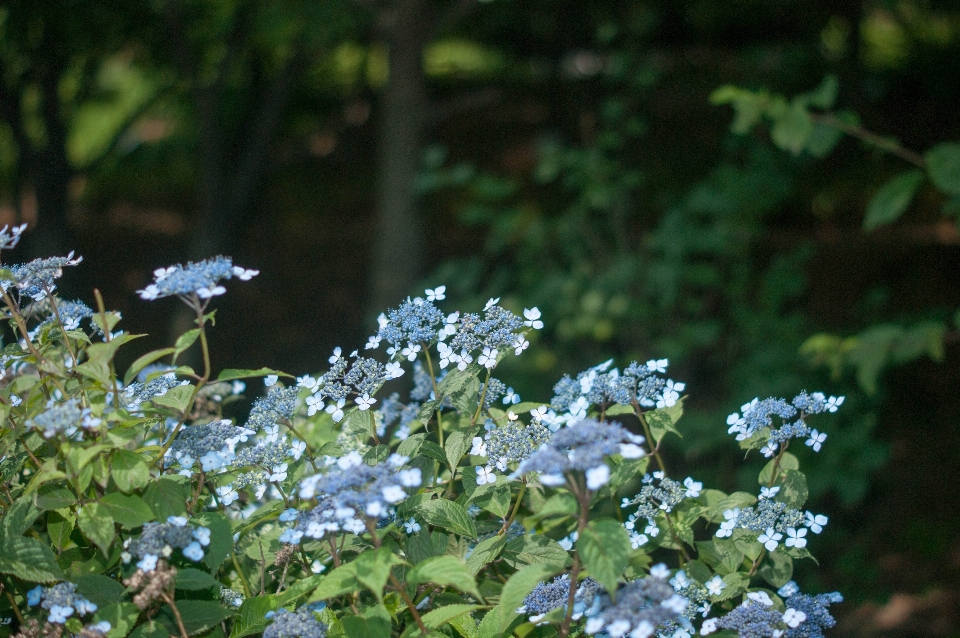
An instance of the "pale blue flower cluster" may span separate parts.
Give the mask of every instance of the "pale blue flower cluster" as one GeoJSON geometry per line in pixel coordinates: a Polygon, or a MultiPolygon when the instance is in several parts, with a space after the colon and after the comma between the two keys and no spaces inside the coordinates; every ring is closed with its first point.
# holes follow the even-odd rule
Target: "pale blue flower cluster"
{"type": "Polygon", "coordinates": [[[809,512],[803,513],[771,498],[762,498],[755,507],[735,508],[723,512],[725,520],[715,535],[720,538],[731,537],[736,529],[742,529],[758,534],[758,540],[771,552],[776,550],[781,542],[787,547],[804,548],[807,543],[807,530],[819,534],[828,521],[827,517],[809,512]]]}
{"type": "Polygon", "coordinates": [[[121,558],[125,564],[138,557],[137,567],[146,573],[155,570],[158,559],[170,557],[175,549],[180,549],[184,557],[195,562],[202,560],[204,556],[203,548],[210,544],[210,528],[188,525],[187,519],[183,517],[169,516],[166,523],[149,522],[144,524],[141,535],[135,539],[127,539],[124,543],[124,550],[121,554],[121,558]]]}
{"type": "Polygon", "coordinates": [[[137,410],[142,403],[164,394],[174,387],[190,383],[186,381],[179,381],[173,372],[166,372],[148,380],[149,376],[166,369],[173,370],[167,366],[156,366],[148,370],[142,371],[137,380],[123,389],[122,398],[126,408],[130,410],[137,410]]]}
{"type": "Polygon", "coordinates": [[[29,334],[33,340],[41,329],[47,325],[56,324],[58,314],[65,330],[75,330],[79,327],[82,320],[93,316],[93,311],[83,302],[76,300],[67,300],[57,299],[56,304],[56,313],[49,297],[30,305],[23,313],[36,317],[44,317],[29,334]]]}
{"type": "Polygon", "coordinates": [[[235,278],[246,281],[259,274],[258,270],[246,269],[234,265],[229,257],[219,256],[198,262],[190,262],[184,266],[180,264],[154,270],[154,282],[137,292],[143,300],[152,300],[172,296],[186,297],[195,295],[201,299],[207,299],[224,294],[227,290],[219,284],[221,280],[235,278]]]}
{"type": "Polygon", "coordinates": [[[416,419],[420,409],[420,403],[415,401],[405,404],[399,400],[399,394],[395,392],[388,397],[383,399],[381,405],[379,412],[381,416],[381,422],[384,429],[389,427],[395,422],[399,420],[398,426],[394,434],[397,438],[402,440],[407,438],[410,433],[410,424],[416,419]]]}
{"type": "Polygon", "coordinates": [[[10,227],[6,223],[0,231],[0,251],[14,248],[18,244],[27,225],[26,223],[10,227]]]}
{"type": "Polygon", "coordinates": [[[369,466],[358,452],[353,451],[339,459],[327,458],[329,472],[311,476],[299,481],[299,496],[304,499],[317,499],[318,505],[305,513],[292,510],[285,520],[295,521],[295,525],[284,532],[280,539],[284,543],[299,543],[302,537],[319,539],[330,533],[344,531],[360,535],[365,529],[367,522],[393,517],[392,507],[407,498],[407,489],[419,487],[422,481],[421,471],[417,468],[403,469],[409,458],[396,454],[391,455],[384,463],[369,466]]]}
{"type": "Polygon", "coordinates": [[[269,388],[267,395],[256,400],[250,412],[246,427],[255,432],[260,432],[270,427],[287,422],[292,418],[296,410],[298,391],[296,387],[286,388],[278,385],[274,385],[269,388]]]}
{"type": "Polygon", "coordinates": [[[316,618],[311,605],[307,605],[295,611],[291,611],[282,608],[276,612],[268,612],[268,618],[272,618],[273,622],[263,631],[263,638],[325,638],[327,634],[327,627],[316,618]]]}
{"type": "Polygon", "coordinates": [[[807,438],[806,444],[815,451],[819,451],[827,435],[807,426],[804,420],[806,416],[828,412],[834,413],[844,401],[844,397],[826,397],[823,393],[815,392],[808,395],[805,391],[798,394],[790,403],[781,398],[755,399],[741,407],[740,412],[735,412],[727,417],[728,433],[736,434],[736,441],[745,441],[767,428],[767,438],[761,452],[767,457],[771,457],[789,440],[795,438],[807,438]],[[782,426],[775,429],[773,421],[774,415],[782,420],[782,426]],[[789,421],[799,415],[798,421],[789,421]]]}
{"type": "Polygon", "coordinates": [[[683,615],[690,603],[686,598],[676,593],[667,581],[669,571],[664,564],[653,566],[650,576],[625,583],[617,590],[615,602],[606,593],[598,596],[593,609],[587,610],[586,634],[595,634],[602,631],[611,638],[621,638],[628,635],[632,638],[648,638],[665,626],[679,624],[689,628],[689,621],[683,615]]]}
{"type": "Polygon", "coordinates": [[[682,484],[666,477],[663,471],[657,471],[650,474],[645,474],[643,480],[644,485],[639,493],[632,498],[624,498],[620,506],[625,509],[637,504],[638,509],[628,517],[624,525],[628,531],[634,548],[642,546],[658,535],[660,530],[655,520],[660,513],[669,513],[684,500],[698,498],[703,487],[702,483],[696,481],[691,477],[687,477],[682,484]],[[638,523],[639,519],[647,519],[642,533],[638,523]]]}
{"type": "Polygon", "coordinates": [[[397,308],[389,310],[385,315],[381,315],[379,331],[375,337],[371,337],[370,343],[376,342],[378,346],[381,339],[391,344],[393,350],[390,354],[399,353],[403,347],[421,344],[429,344],[438,338],[440,330],[444,323],[444,315],[431,301],[418,297],[411,300],[410,297],[397,308]]]}
{"type": "Polygon", "coordinates": [[[536,472],[540,473],[540,480],[544,485],[557,486],[566,483],[565,473],[576,472],[585,474],[587,489],[597,490],[609,481],[610,469],[604,462],[605,458],[618,453],[625,458],[641,458],[645,453],[640,446],[644,441],[643,437],[630,432],[619,424],[586,419],[572,423],[568,427],[555,432],[548,441],[521,463],[514,475],[521,475],[536,472]]]}
{"type": "Polygon", "coordinates": [[[798,619],[801,613],[805,618],[797,626],[788,628],[785,638],[824,638],[823,630],[836,626],[836,621],[829,611],[829,605],[843,602],[843,596],[838,592],[834,592],[812,596],[799,593],[799,589],[794,581],[790,581],[777,592],[784,597],[786,608],[795,610],[794,617],[798,619]]]}
{"type": "MultiPolygon", "coordinates": [[[[570,585],[569,574],[563,574],[554,578],[548,583],[539,583],[523,601],[522,606],[517,609],[517,613],[527,615],[529,622],[540,624],[546,614],[555,609],[565,608],[569,602],[570,585]]],[[[575,594],[572,620],[579,620],[592,605],[602,590],[601,586],[594,580],[588,577],[579,582],[575,594]]]]}
{"type": "Polygon", "coordinates": [[[39,258],[25,264],[15,265],[9,268],[15,281],[1,280],[0,285],[7,292],[14,284],[21,294],[31,298],[35,301],[41,301],[56,290],[55,280],[62,276],[64,267],[77,265],[82,261],[82,257],[75,257],[72,251],[65,257],[59,257],[39,258]]]}
{"type": "Polygon", "coordinates": [[[622,373],[616,368],[611,368],[612,359],[577,374],[575,379],[566,374],[554,387],[554,395],[551,401],[552,407],[563,414],[555,417],[554,422],[563,423],[584,418],[591,406],[620,405],[637,405],[648,408],[670,408],[679,401],[681,392],[685,389],[685,384],[658,375],[665,373],[668,363],[667,359],[651,360],[644,364],[633,362],[622,373]]]}
{"type": "MultiPolygon", "coordinates": [[[[708,599],[711,593],[707,587],[687,575],[686,571],[681,569],[677,571],[669,581],[675,592],[682,596],[689,602],[682,614],[685,618],[692,620],[698,615],[706,617],[712,609],[708,599]]],[[[722,581],[719,577],[715,577],[711,584],[715,588],[723,588],[722,581]]]]}
{"type": "MultiPolygon", "coordinates": [[[[483,482],[478,478],[478,483],[492,482],[496,480],[493,474],[493,467],[502,472],[506,472],[510,464],[519,463],[528,458],[550,440],[552,433],[539,419],[532,419],[528,425],[515,418],[508,418],[507,423],[499,427],[491,422],[483,437],[474,437],[470,454],[489,458],[485,473],[481,473],[478,465],[478,477],[484,477],[483,482]]],[[[517,416],[510,413],[511,417],[517,416]]]]}
{"type": "Polygon", "coordinates": [[[374,359],[358,356],[355,350],[351,355],[354,359],[351,365],[342,354],[342,349],[337,346],[329,360],[331,367],[326,374],[316,377],[306,375],[298,379],[298,386],[309,390],[311,394],[306,400],[309,417],[324,409],[337,422],[343,419],[345,414],[346,399],[349,394],[356,395],[355,403],[360,411],[369,410],[377,401],[373,396],[387,380],[401,376],[405,373],[398,362],[383,364],[374,359]],[[326,405],[326,400],[331,400],[330,404],[326,405]]]}
{"type": "Polygon", "coordinates": [[[178,463],[184,473],[191,474],[195,463],[199,461],[204,472],[211,472],[230,465],[236,458],[236,443],[245,442],[255,432],[247,428],[236,426],[228,418],[206,424],[183,427],[165,455],[178,463]]]}
{"type": "Polygon", "coordinates": [[[89,408],[81,408],[78,399],[72,398],[59,402],[52,398],[48,403],[45,410],[26,422],[27,426],[40,432],[45,438],[50,439],[58,435],[62,435],[68,438],[73,437],[79,433],[81,428],[89,430],[98,427],[102,421],[97,417],[93,416],[89,408]]]}
{"type": "MultiPolygon", "coordinates": [[[[39,604],[41,608],[49,611],[47,622],[57,624],[62,624],[75,613],[79,616],[91,614],[97,611],[98,606],[84,597],[76,593],[76,584],[69,582],[61,582],[49,587],[44,587],[39,585],[27,593],[27,602],[29,606],[35,606],[39,604]]],[[[109,631],[109,622],[104,631],[109,631]]]]}

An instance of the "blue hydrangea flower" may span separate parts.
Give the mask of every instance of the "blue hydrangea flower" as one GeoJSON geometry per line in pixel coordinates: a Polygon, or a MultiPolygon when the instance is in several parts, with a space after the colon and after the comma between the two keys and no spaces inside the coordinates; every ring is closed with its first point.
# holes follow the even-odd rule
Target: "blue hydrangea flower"
{"type": "Polygon", "coordinates": [[[208,299],[225,293],[225,288],[219,284],[220,280],[235,278],[246,281],[259,274],[259,270],[250,270],[234,265],[229,257],[219,256],[198,262],[190,262],[184,266],[180,264],[154,270],[154,282],[137,292],[143,300],[152,300],[172,296],[186,297],[195,296],[201,299],[208,299]]]}

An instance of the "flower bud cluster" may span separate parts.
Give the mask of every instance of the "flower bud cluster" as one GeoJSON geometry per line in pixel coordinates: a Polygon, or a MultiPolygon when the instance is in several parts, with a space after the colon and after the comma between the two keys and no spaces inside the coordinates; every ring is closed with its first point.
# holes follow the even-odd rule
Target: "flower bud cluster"
{"type": "Polygon", "coordinates": [[[54,398],[48,401],[45,411],[27,421],[26,425],[42,433],[45,438],[50,439],[59,434],[69,438],[77,434],[80,428],[91,429],[98,427],[101,423],[101,419],[93,416],[89,408],[80,408],[79,399],[72,398],[58,403],[54,398]]]}
{"type": "Polygon", "coordinates": [[[268,618],[272,618],[273,622],[263,631],[263,638],[325,638],[327,634],[327,627],[317,619],[312,606],[308,605],[295,611],[291,611],[282,608],[276,612],[268,612],[268,618]]]}
{"type": "Polygon", "coordinates": [[[36,301],[41,301],[56,290],[55,280],[62,276],[64,267],[77,265],[82,261],[82,257],[74,257],[73,250],[65,257],[38,258],[26,264],[14,265],[10,269],[15,281],[1,280],[0,284],[5,292],[15,285],[18,289],[21,295],[25,295],[36,301]]]}
{"type": "Polygon", "coordinates": [[[260,432],[269,427],[289,421],[293,416],[296,410],[298,391],[296,387],[288,388],[274,385],[269,388],[266,396],[257,399],[252,406],[246,426],[250,430],[254,432],[260,432]]]}
{"type": "MultiPolygon", "coordinates": [[[[563,574],[556,577],[548,583],[539,583],[523,601],[522,606],[517,609],[517,613],[527,615],[529,622],[540,624],[546,614],[555,609],[564,608],[568,605],[570,588],[569,574],[563,574]]],[[[575,593],[572,620],[579,620],[592,605],[597,597],[602,591],[602,587],[594,580],[589,577],[579,582],[575,593]]]]}
{"type": "Polygon", "coordinates": [[[577,472],[586,474],[588,489],[595,490],[608,482],[610,473],[603,459],[614,454],[620,454],[626,458],[639,458],[645,453],[640,446],[644,441],[643,437],[631,433],[619,424],[586,419],[574,423],[554,433],[548,441],[521,463],[514,475],[521,475],[536,472],[540,473],[540,480],[544,485],[557,486],[566,482],[565,473],[577,472]]]}
{"type": "Polygon", "coordinates": [[[91,614],[97,611],[98,606],[84,597],[76,593],[76,584],[69,582],[61,582],[49,587],[38,586],[27,593],[27,602],[29,606],[35,606],[39,604],[41,608],[49,611],[47,622],[58,624],[62,624],[75,613],[79,616],[91,614]]]}
{"type": "Polygon", "coordinates": [[[295,525],[284,532],[279,541],[285,543],[298,543],[303,536],[318,539],[328,534],[343,531],[358,534],[364,530],[368,520],[378,520],[391,517],[392,506],[408,498],[407,489],[419,487],[422,481],[421,471],[417,468],[402,469],[408,458],[395,454],[391,455],[386,462],[369,466],[355,450],[337,460],[330,459],[330,472],[305,478],[299,484],[299,496],[305,499],[317,499],[318,505],[305,513],[288,510],[289,515],[282,517],[286,521],[295,521],[295,525]]]}
{"type": "Polygon", "coordinates": [[[154,282],[137,292],[143,300],[153,300],[166,297],[195,295],[203,300],[224,294],[227,290],[218,283],[222,280],[236,277],[245,282],[260,273],[258,270],[250,270],[234,265],[229,257],[219,256],[198,262],[190,262],[184,266],[179,264],[154,270],[154,282]]]}
{"type": "Polygon", "coordinates": [[[627,405],[637,404],[644,407],[666,408],[676,404],[686,384],[658,376],[666,371],[668,364],[667,359],[651,360],[644,364],[633,362],[622,373],[616,368],[611,369],[612,359],[577,374],[575,380],[566,374],[554,387],[554,396],[550,403],[556,410],[567,413],[556,418],[563,423],[584,418],[590,407],[614,404],[627,405]]]}
{"type": "Polygon", "coordinates": [[[676,593],[666,580],[669,575],[669,571],[664,564],[653,566],[650,576],[626,583],[616,591],[616,603],[606,594],[600,594],[595,604],[596,609],[588,610],[586,614],[588,618],[585,629],[587,634],[595,634],[603,630],[611,638],[619,638],[628,635],[632,638],[647,638],[655,633],[657,629],[669,624],[678,623],[689,626],[689,622],[683,615],[689,603],[686,598],[676,593]]]}
{"type": "Polygon", "coordinates": [[[522,463],[550,440],[552,433],[539,419],[533,419],[528,425],[517,419],[508,419],[507,423],[499,427],[491,423],[484,437],[474,437],[470,453],[479,456],[484,456],[489,459],[485,475],[478,472],[478,476],[490,477],[491,482],[496,479],[491,474],[494,467],[501,472],[506,472],[510,463],[522,463]]]}
{"type": "Polygon", "coordinates": [[[165,523],[148,522],[144,524],[140,537],[126,540],[121,557],[124,563],[129,563],[132,558],[138,558],[137,567],[144,572],[152,572],[156,567],[158,559],[169,557],[175,549],[181,549],[184,557],[195,562],[202,560],[204,553],[203,548],[210,544],[210,528],[188,525],[187,518],[170,516],[165,523]]]}
{"type": "Polygon", "coordinates": [[[380,326],[376,337],[371,337],[371,343],[375,342],[379,345],[379,340],[386,340],[398,353],[401,347],[407,344],[416,344],[429,343],[438,338],[438,330],[444,322],[444,315],[432,301],[417,297],[411,300],[410,297],[397,308],[389,310],[380,319],[380,326]]]}
{"type": "Polygon", "coordinates": [[[50,298],[48,297],[34,303],[24,310],[24,316],[43,317],[39,324],[30,332],[30,336],[33,340],[43,327],[52,324],[56,324],[58,314],[65,330],[70,330],[78,329],[82,320],[93,316],[93,311],[87,305],[80,301],[64,300],[60,299],[56,300],[56,313],[50,298]]]}
{"type": "Polygon", "coordinates": [[[234,462],[236,458],[235,448],[237,443],[246,441],[255,431],[243,427],[235,426],[228,418],[206,424],[184,427],[179,433],[166,454],[177,462],[184,472],[192,472],[193,465],[199,460],[203,472],[211,472],[227,466],[234,462]]]}
{"type": "Polygon", "coordinates": [[[800,392],[790,403],[781,398],[755,399],[741,407],[741,411],[730,414],[727,419],[728,433],[736,435],[736,441],[743,441],[749,439],[764,429],[769,428],[766,441],[761,451],[769,458],[774,455],[781,445],[790,439],[809,437],[805,444],[818,452],[828,435],[810,429],[804,421],[805,416],[827,412],[835,413],[846,397],[826,397],[823,393],[815,392],[809,395],[805,392],[800,392]],[[783,422],[780,428],[774,428],[773,416],[779,417],[783,422]],[[799,419],[795,421],[788,421],[799,415],[799,419]]]}
{"type": "MultiPolygon", "coordinates": [[[[148,375],[141,375],[144,379],[132,383],[123,390],[123,401],[127,409],[134,410],[138,409],[141,403],[162,395],[172,388],[190,383],[186,381],[179,381],[173,372],[168,372],[147,381],[148,375]]],[[[150,372],[151,374],[163,368],[158,368],[150,372]]]]}

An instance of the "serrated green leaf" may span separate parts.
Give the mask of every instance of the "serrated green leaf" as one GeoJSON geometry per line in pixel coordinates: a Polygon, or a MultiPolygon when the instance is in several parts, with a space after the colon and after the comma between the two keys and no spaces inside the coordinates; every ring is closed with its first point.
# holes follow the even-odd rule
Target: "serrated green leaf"
{"type": "Polygon", "coordinates": [[[378,601],[382,601],[383,590],[389,577],[391,568],[395,565],[403,564],[403,560],[396,556],[387,547],[381,547],[376,549],[368,550],[360,555],[351,563],[354,567],[357,581],[372,592],[378,601]]]}
{"type": "Polygon", "coordinates": [[[11,507],[7,509],[0,523],[0,538],[5,537],[19,536],[24,534],[32,525],[42,512],[35,507],[31,499],[16,499],[11,507]]]}
{"type": "Polygon", "coordinates": [[[181,412],[187,410],[191,403],[195,387],[191,384],[172,387],[165,394],[152,398],[151,401],[154,405],[168,407],[181,412]]]}
{"type": "Polygon", "coordinates": [[[180,516],[186,514],[186,504],[190,497],[190,493],[187,487],[182,482],[183,477],[175,476],[162,476],[149,484],[143,494],[143,500],[152,510],[157,520],[164,521],[170,516],[180,516]]]}
{"type": "Polygon", "coordinates": [[[80,509],[77,519],[77,525],[86,538],[94,542],[106,556],[109,548],[115,536],[115,523],[107,508],[97,503],[87,503],[80,509]]]}
{"type": "Polygon", "coordinates": [[[917,169],[913,169],[900,174],[887,182],[881,187],[869,202],[863,224],[863,230],[871,231],[881,226],[892,223],[902,215],[910,204],[918,187],[923,179],[923,173],[917,169]]]}
{"type": "Polygon", "coordinates": [[[49,483],[37,489],[36,501],[39,508],[43,510],[56,510],[71,507],[77,500],[73,492],[63,485],[58,483],[49,483]]]}
{"type": "Polygon", "coordinates": [[[77,576],[72,579],[76,586],[76,591],[99,606],[104,607],[108,605],[120,603],[127,589],[122,584],[111,578],[98,574],[86,574],[77,576]]]}
{"type": "Polygon", "coordinates": [[[451,433],[446,440],[444,446],[446,461],[451,468],[456,468],[460,460],[471,447],[473,435],[473,429],[466,431],[456,431],[451,433]]]}
{"type": "Polygon", "coordinates": [[[129,385],[144,368],[163,357],[175,353],[175,348],[169,347],[149,352],[136,359],[131,365],[124,376],[124,386],[129,385]]]}
{"type": "Polygon", "coordinates": [[[718,602],[731,599],[744,593],[749,585],[750,581],[749,577],[742,573],[738,572],[734,572],[727,575],[722,578],[723,587],[721,591],[720,595],[711,597],[711,601],[718,602]]]}
{"type": "Polygon", "coordinates": [[[57,562],[56,556],[48,546],[36,539],[19,536],[9,538],[5,538],[0,546],[0,573],[10,574],[28,582],[43,583],[64,580],[64,576],[57,562]]]}
{"type": "Polygon", "coordinates": [[[453,587],[483,600],[482,596],[477,588],[474,576],[464,561],[457,557],[448,555],[429,558],[417,564],[407,572],[406,581],[411,584],[433,583],[437,585],[453,587]]]}
{"type": "Polygon", "coordinates": [[[457,534],[476,539],[477,533],[475,523],[467,513],[466,509],[457,503],[441,499],[425,501],[417,509],[426,521],[432,525],[441,527],[457,534]]]}
{"type": "Polygon", "coordinates": [[[629,562],[631,547],[629,537],[622,524],[615,520],[601,518],[589,522],[577,540],[577,550],[585,566],[593,578],[599,582],[609,591],[615,591],[617,583],[629,562]]]}
{"type": "Polygon", "coordinates": [[[59,510],[47,512],[46,526],[50,541],[52,547],[59,552],[63,549],[69,539],[74,527],[76,520],[69,509],[59,510]]]}
{"type": "Polygon", "coordinates": [[[526,534],[510,540],[502,551],[502,560],[517,570],[524,566],[534,564],[547,564],[561,568],[565,567],[570,560],[568,552],[561,547],[557,542],[545,536],[538,534],[526,534]]]}
{"type": "Polygon", "coordinates": [[[483,509],[492,513],[496,516],[504,519],[508,516],[511,505],[511,492],[509,483],[505,481],[498,481],[481,495],[471,499],[474,503],[483,509]]]}
{"type": "Polygon", "coordinates": [[[110,466],[110,474],[119,489],[125,493],[129,493],[133,490],[143,488],[149,483],[151,478],[149,469],[146,463],[140,455],[126,449],[116,449],[113,454],[110,466]]]}
{"type": "Polygon", "coordinates": [[[310,597],[309,602],[334,598],[347,593],[359,590],[362,586],[357,578],[355,563],[348,563],[333,570],[322,579],[316,589],[310,597]]]}
{"type": "Polygon", "coordinates": [[[181,354],[191,347],[197,340],[200,334],[200,328],[196,328],[187,331],[178,337],[175,343],[172,361],[175,363],[180,354],[181,354]]]}
{"type": "Polygon", "coordinates": [[[776,500],[786,503],[789,507],[797,509],[801,508],[806,501],[809,493],[805,475],[801,472],[797,470],[787,470],[781,485],[781,489],[776,496],[776,500]]]}
{"type": "MultiPolygon", "coordinates": [[[[110,630],[107,634],[108,638],[122,638],[128,635],[135,625],[140,613],[140,609],[132,603],[126,602],[116,602],[100,607],[94,617],[94,621],[98,622],[105,621],[109,622],[111,626],[110,630]]],[[[90,600],[97,602],[91,598],[90,600]]]]}
{"type": "Polygon", "coordinates": [[[422,617],[425,626],[430,630],[437,629],[456,618],[474,611],[483,607],[478,605],[462,604],[449,604],[429,612],[422,617]]]}
{"type": "Polygon", "coordinates": [[[264,595],[245,599],[241,605],[230,634],[230,638],[241,638],[251,635],[261,633],[273,620],[266,618],[266,614],[271,611],[276,611],[279,607],[277,597],[273,595],[264,595]]]}
{"type": "Polygon", "coordinates": [[[466,560],[466,564],[471,573],[475,575],[481,571],[485,566],[497,558],[507,543],[505,536],[496,535],[478,543],[466,560]]]}
{"type": "Polygon", "coordinates": [[[139,496],[122,494],[117,492],[111,492],[98,501],[106,509],[115,521],[128,528],[137,527],[152,520],[154,516],[149,506],[139,496]]]}
{"type": "MultiPolygon", "coordinates": [[[[653,441],[658,444],[667,433],[673,433],[682,438],[682,434],[675,428],[675,422],[679,417],[679,413],[674,412],[667,408],[653,410],[644,414],[648,424],[653,441]]],[[[672,407],[681,404],[679,402],[672,407]]],[[[682,407],[680,411],[682,414],[682,407]]]]}
{"type": "Polygon", "coordinates": [[[406,439],[400,443],[397,449],[397,454],[411,458],[415,457],[418,453],[421,446],[426,437],[426,433],[418,433],[411,435],[406,439]]]}
{"type": "Polygon", "coordinates": [[[774,551],[767,554],[758,571],[759,575],[763,578],[775,588],[779,588],[786,584],[792,577],[793,571],[793,559],[782,551],[774,551]]]}
{"type": "MultiPolygon", "coordinates": [[[[780,480],[786,470],[799,470],[799,461],[796,456],[789,452],[784,452],[777,466],[779,468],[777,480],[780,480]]],[[[776,459],[771,459],[764,467],[761,471],[758,477],[758,484],[765,486],[770,485],[772,476],[774,464],[776,463],[776,459]]]]}
{"type": "Polygon", "coordinates": [[[176,589],[185,590],[202,590],[220,586],[220,583],[207,573],[195,568],[179,568],[175,578],[175,585],[176,589]]]}

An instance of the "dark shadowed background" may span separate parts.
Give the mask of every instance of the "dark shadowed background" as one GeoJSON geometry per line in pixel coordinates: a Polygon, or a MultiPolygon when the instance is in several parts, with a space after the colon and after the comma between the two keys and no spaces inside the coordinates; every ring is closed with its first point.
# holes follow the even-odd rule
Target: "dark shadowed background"
{"type": "Polygon", "coordinates": [[[524,396],[548,398],[554,381],[602,361],[670,357],[673,377],[687,381],[685,458],[674,459],[697,477],[731,489],[740,484],[738,449],[726,433],[725,416],[752,398],[817,390],[848,396],[841,413],[821,425],[830,437],[820,456],[807,453],[813,509],[831,514],[827,533],[810,543],[822,566],[799,574],[809,592],[839,589],[846,595],[836,636],[960,636],[960,461],[960,350],[955,317],[960,304],[960,200],[926,184],[883,227],[863,226],[871,201],[888,179],[923,163],[923,152],[943,142],[960,142],[960,3],[913,0],[814,1],[388,0],[8,0],[0,5],[0,222],[31,224],[13,260],[77,251],[85,261],[63,279],[62,294],[91,304],[97,286],[131,332],[148,333],[140,352],[169,343],[185,324],[174,299],[147,304],[135,296],[157,266],[224,253],[262,274],[219,299],[212,345],[215,367],[273,367],[297,374],[321,371],[332,347],[357,348],[374,329],[378,312],[427,286],[448,286],[447,309],[477,307],[494,295],[516,309],[538,305],[547,327],[530,350],[501,374],[524,396]],[[730,130],[735,111],[709,99],[724,84],[788,97],[813,90],[831,76],[839,89],[823,115],[839,114],[848,132],[820,154],[789,146],[796,130],[759,125],[730,130]]]}

